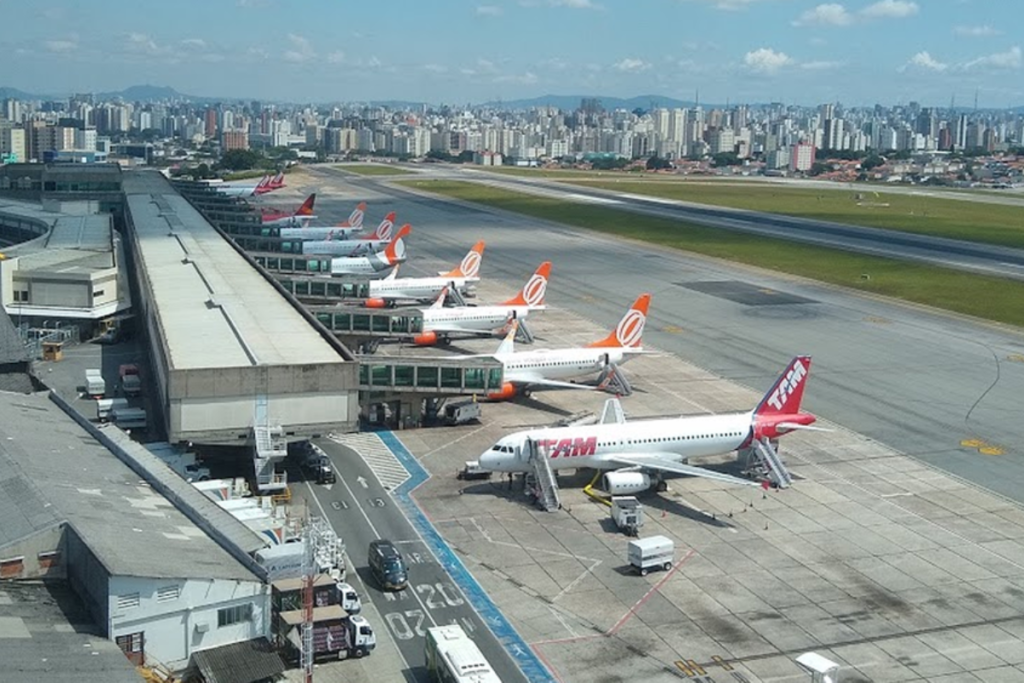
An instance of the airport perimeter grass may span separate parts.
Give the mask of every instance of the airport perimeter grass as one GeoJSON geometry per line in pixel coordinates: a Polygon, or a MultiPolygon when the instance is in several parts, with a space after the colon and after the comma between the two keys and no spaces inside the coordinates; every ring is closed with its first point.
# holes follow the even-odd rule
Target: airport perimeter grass
{"type": "Polygon", "coordinates": [[[377,164],[340,164],[335,166],[337,169],[365,176],[412,175],[411,171],[401,168],[393,166],[377,164]]]}
{"type": "Polygon", "coordinates": [[[714,184],[686,182],[637,182],[625,177],[621,180],[570,180],[574,184],[607,190],[794,216],[803,218],[895,230],[1024,249],[1024,209],[1014,206],[905,194],[886,194],[865,186],[843,191],[753,183],[714,184]]]}
{"type": "Polygon", "coordinates": [[[465,181],[408,180],[399,182],[414,188],[484,205],[613,235],[634,239],[792,274],[876,294],[888,296],[1017,326],[1024,326],[1024,282],[973,274],[914,262],[859,254],[697,225],[584,203],[530,195],[465,181]]]}

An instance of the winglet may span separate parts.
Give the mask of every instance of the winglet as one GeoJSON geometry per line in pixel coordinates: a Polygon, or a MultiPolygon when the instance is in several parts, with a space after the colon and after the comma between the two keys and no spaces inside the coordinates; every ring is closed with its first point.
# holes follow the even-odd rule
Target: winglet
{"type": "Polygon", "coordinates": [[[316,197],[316,193],[311,193],[295,213],[294,216],[312,216],[316,197]]]}
{"type": "Polygon", "coordinates": [[[388,213],[371,235],[365,236],[361,239],[368,240],[377,240],[381,241],[390,240],[393,231],[394,221],[397,215],[395,211],[388,213]]]}
{"type": "Polygon", "coordinates": [[[385,249],[384,253],[386,258],[391,264],[401,260],[398,255],[397,245],[404,237],[411,233],[411,224],[404,224],[392,239],[385,249]]]}
{"type": "Polygon", "coordinates": [[[754,416],[785,415],[794,415],[799,413],[801,403],[811,364],[811,356],[799,356],[794,358],[765,395],[754,410],[754,416]]]}
{"type": "Polygon", "coordinates": [[[551,261],[544,261],[517,295],[501,304],[507,306],[527,306],[532,308],[543,306],[546,290],[551,268],[551,261]]]}
{"type": "Polygon", "coordinates": [[[476,278],[478,275],[486,242],[482,240],[477,242],[465,256],[457,267],[446,273],[440,273],[440,277],[453,278],[476,278]]]}
{"type": "Polygon", "coordinates": [[[642,336],[644,329],[651,297],[650,293],[644,293],[639,296],[611,333],[605,338],[588,346],[596,348],[601,347],[627,348],[638,349],[642,348],[642,336]]]}
{"type": "Polygon", "coordinates": [[[508,327],[510,327],[506,335],[496,350],[495,355],[510,355],[514,353],[514,339],[517,333],[519,323],[518,320],[512,320],[508,327]]]}

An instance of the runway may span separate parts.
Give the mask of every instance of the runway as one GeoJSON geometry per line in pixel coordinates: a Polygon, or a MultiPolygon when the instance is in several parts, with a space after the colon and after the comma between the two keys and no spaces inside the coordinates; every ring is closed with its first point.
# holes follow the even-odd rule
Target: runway
{"type": "MultiPolygon", "coordinates": [[[[654,294],[645,343],[756,390],[768,385],[793,354],[809,353],[814,356],[814,379],[804,406],[840,429],[850,429],[1014,500],[1024,502],[1024,462],[1019,445],[1024,435],[1020,396],[1024,395],[1024,336],[1018,331],[881,298],[873,298],[831,286],[689,254],[654,249],[508,213],[418,195],[374,178],[356,178],[327,169],[313,170],[322,189],[317,209],[321,219],[332,221],[346,217],[354,200],[368,201],[368,222],[392,208],[400,220],[414,223],[404,274],[424,274],[458,261],[477,238],[488,241],[482,275],[506,282],[510,295],[543,259],[555,263],[548,291],[549,306],[574,309],[603,327],[614,324],[637,292],[648,291],[654,294]]],[[[721,409],[746,409],[750,406],[725,406],[721,409]]]]}
{"type": "Polygon", "coordinates": [[[492,174],[471,170],[455,171],[447,169],[439,170],[427,167],[424,176],[478,182],[508,190],[581,201],[599,202],[612,208],[703,225],[878,256],[906,259],[983,274],[1024,280],[1024,250],[910,233],[713,206],[567,184],[544,179],[492,174]]]}

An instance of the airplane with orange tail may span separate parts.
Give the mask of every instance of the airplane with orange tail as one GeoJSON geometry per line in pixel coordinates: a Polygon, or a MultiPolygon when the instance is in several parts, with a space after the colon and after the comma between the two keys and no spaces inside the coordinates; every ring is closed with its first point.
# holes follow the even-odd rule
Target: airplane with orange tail
{"type": "Polygon", "coordinates": [[[262,215],[262,225],[267,226],[277,226],[281,227],[290,226],[301,226],[308,225],[310,221],[317,217],[313,212],[316,198],[316,193],[311,193],[295,212],[291,213],[287,213],[276,211],[265,211],[262,215]]]}
{"type": "Polygon", "coordinates": [[[410,224],[404,224],[383,251],[359,257],[348,257],[332,258],[331,263],[331,276],[346,275],[356,275],[370,277],[378,277],[386,271],[391,270],[406,259],[406,253],[403,238],[412,232],[410,224]]]}
{"type": "MultiPolygon", "coordinates": [[[[391,241],[396,213],[391,211],[373,233],[354,239],[344,239],[336,236],[337,232],[347,228],[337,228],[331,231],[322,239],[307,238],[301,240],[301,249],[300,253],[355,257],[375,252],[384,247],[391,241]]],[[[281,229],[282,238],[287,236],[283,233],[295,231],[304,232],[316,231],[320,229],[311,227],[295,229],[281,229]]]]}
{"type": "Polygon", "coordinates": [[[363,304],[369,308],[382,308],[394,306],[398,300],[421,301],[434,301],[445,288],[453,288],[463,294],[467,292],[470,284],[480,281],[478,276],[485,246],[485,241],[478,241],[464,257],[458,266],[449,271],[440,273],[435,277],[397,278],[398,268],[393,269],[385,279],[373,280],[369,283],[369,297],[363,304]]]}
{"type": "Polygon", "coordinates": [[[487,400],[507,400],[536,389],[599,389],[603,386],[576,383],[565,380],[606,372],[643,352],[642,337],[652,296],[646,293],[639,296],[616,326],[607,337],[583,347],[559,349],[543,349],[518,352],[514,349],[515,323],[493,356],[502,362],[504,369],[504,383],[501,389],[487,395],[487,400]]]}
{"type": "Polygon", "coordinates": [[[660,482],[665,474],[696,476],[738,485],[759,485],[750,480],[688,464],[689,459],[753,450],[763,465],[767,480],[783,489],[791,484],[792,477],[779,457],[777,447],[778,437],[797,430],[829,431],[812,426],[817,417],[801,410],[801,403],[809,375],[811,356],[799,356],[793,359],[753,410],[737,413],[626,421],[618,399],[612,398],[606,402],[600,423],[595,425],[522,431],[503,437],[479,458],[478,464],[483,470],[503,472],[531,472],[530,451],[534,449],[542,457],[547,457],[551,470],[589,468],[605,471],[602,489],[612,495],[629,495],[641,492],[660,482]]]}
{"type": "Polygon", "coordinates": [[[505,335],[514,321],[526,319],[531,312],[545,309],[544,300],[552,263],[547,261],[542,263],[517,295],[500,304],[462,307],[443,307],[447,296],[447,286],[442,290],[434,304],[429,308],[423,310],[423,331],[412,338],[414,344],[425,346],[433,345],[439,342],[448,343],[452,335],[505,335]]]}

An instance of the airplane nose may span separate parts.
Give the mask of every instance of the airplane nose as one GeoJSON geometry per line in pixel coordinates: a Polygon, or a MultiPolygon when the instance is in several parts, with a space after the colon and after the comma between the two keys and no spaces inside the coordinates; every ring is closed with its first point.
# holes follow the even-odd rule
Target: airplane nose
{"type": "Polygon", "coordinates": [[[487,451],[480,456],[478,460],[480,467],[486,470],[495,471],[499,471],[500,467],[499,467],[501,460],[494,451],[487,451]]]}

